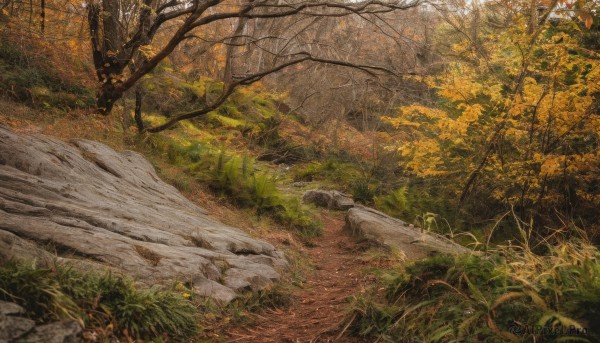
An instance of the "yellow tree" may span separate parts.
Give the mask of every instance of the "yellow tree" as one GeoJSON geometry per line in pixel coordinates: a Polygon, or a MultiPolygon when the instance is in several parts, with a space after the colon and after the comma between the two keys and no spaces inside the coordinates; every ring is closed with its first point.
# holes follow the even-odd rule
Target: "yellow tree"
{"type": "Polygon", "coordinates": [[[598,53],[583,48],[578,40],[579,32],[590,24],[585,15],[579,27],[575,18],[556,18],[548,20],[558,7],[549,7],[541,15],[541,23],[532,31],[530,18],[525,15],[515,16],[509,30],[499,33],[491,31],[483,34],[480,47],[473,49],[473,40],[463,39],[453,45],[452,50],[458,57],[467,55],[472,59],[463,59],[448,66],[443,74],[427,81],[438,90],[438,106],[433,107],[416,104],[400,108],[399,115],[387,120],[411,138],[397,146],[403,157],[403,166],[415,175],[425,177],[444,175],[455,182],[450,185],[461,205],[476,194],[477,198],[504,203],[518,209],[523,218],[531,218],[557,210],[571,217],[580,216],[592,223],[597,221],[596,209],[600,207],[600,167],[598,102],[600,91],[600,65],[598,53]]]}

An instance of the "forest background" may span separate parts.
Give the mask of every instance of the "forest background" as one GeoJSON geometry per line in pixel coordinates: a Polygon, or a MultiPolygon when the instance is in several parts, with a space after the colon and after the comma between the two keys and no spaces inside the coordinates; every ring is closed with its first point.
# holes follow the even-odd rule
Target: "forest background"
{"type": "MultiPolygon", "coordinates": [[[[600,299],[596,245],[600,242],[600,117],[600,5],[594,1],[536,1],[532,0],[392,2],[296,1],[177,1],[143,0],[95,1],[3,0],[0,4],[0,93],[7,109],[21,103],[37,112],[35,120],[56,126],[57,135],[72,136],[81,131],[120,148],[135,146],[186,170],[186,176],[172,175],[172,181],[182,189],[189,189],[191,180],[199,180],[236,205],[267,215],[309,237],[319,234],[320,226],[306,209],[279,190],[281,183],[314,182],[352,194],[354,199],[431,231],[446,235],[477,250],[516,249],[526,272],[548,267],[553,281],[543,280],[520,293],[491,291],[501,286],[487,285],[491,293],[476,289],[483,277],[467,287],[476,304],[486,304],[465,327],[479,326],[503,338],[507,329],[493,325],[500,305],[525,295],[539,310],[536,321],[584,324],[599,313],[579,313],[576,306],[600,299]],[[574,299],[568,314],[560,312],[567,290],[587,288],[589,292],[574,299]],[[556,258],[578,271],[557,269],[556,258]]],[[[400,334],[397,320],[411,304],[406,294],[391,292],[386,301],[395,305],[401,297],[408,303],[387,318],[357,305],[364,321],[357,331],[389,337],[400,334]],[[376,330],[369,323],[390,320],[376,330]]],[[[449,284],[466,282],[464,278],[452,276],[446,267],[439,277],[449,284]]],[[[410,275],[424,272],[416,268],[394,282],[402,290],[410,275]]],[[[432,337],[449,328],[441,324],[430,331],[432,337]]],[[[26,117],[4,116],[6,122],[15,124],[26,117]]],[[[473,262],[443,260],[436,263],[461,265],[473,262]]],[[[418,329],[406,325],[401,334],[418,329]]]]}

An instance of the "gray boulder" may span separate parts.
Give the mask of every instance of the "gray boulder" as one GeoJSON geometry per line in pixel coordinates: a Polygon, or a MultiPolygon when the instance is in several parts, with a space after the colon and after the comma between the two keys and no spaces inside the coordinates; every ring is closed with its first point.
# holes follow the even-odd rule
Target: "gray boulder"
{"type": "Polygon", "coordinates": [[[30,332],[26,335],[15,340],[15,343],[74,343],[81,342],[80,336],[82,329],[76,321],[72,320],[68,320],[37,326],[30,332]]]}
{"type": "Polygon", "coordinates": [[[20,306],[12,302],[0,301],[0,315],[19,315],[25,313],[24,309],[20,306]]]}
{"type": "Polygon", "coordinates": [[[18,316],[24,313],[24,309],[18,305],[10,302],[0,301],[0,342],[15,343],[75,343],[80,341],[79,336],[82,331],[81,327],[75,320],[68,320],[37,326],[33,320],[18,316]]]}
{"type": "Polygon", "coordinates": [[[354,207],[354,202],[352,198],[345,195],[337,191],[315,190],[309,190],[304,193],[302,198],[304,203],[311,203],[317,206],[335,210],[342,210],[344,211],[354,207]]]}
{"type": "Polygon", "coordinates": [[[437,253],[461,254],[466,253],[471,253],[472,251],[454,242],[443,236],[422,230],[374,209],[362,206],[356,206],[347,212],[345,229],[349,231],[355,236],[365,239],[386,247],[398,249],[404,252],[409,259],[419,259],[437,253]]]}
{"type": "MultiPolygon", "coordinates": [[[[3,314],[0,314],[0,342],[11,342],[19,338],[24,336],[33,330],[35,326],[35,322],[33,320],[16,316],[11,316],[3,314]]],[[[0,307],[4,306],[0,302],[0,307]]]]}
{"type": "Polygon", "coordinates": [[[52,247],[58,253],[60,262],[70,262],[84,269],[95,268],[109,268],[132,276],[149,285],[177,280],[193,282],[198,294],[227,302],[235,298],[242,289],[263,289],[279,278],[278,270],[287,264],[283,254],[269,243],[249,237],[246,233],[212,219],[207,211],[193,204],[174,188],[160,180],[151,164],[142,155],[131,151],[117,152],[103,144],[87,140],[77,140],[67,143],[42,135],[20,135],[0,126],[0,262],[12,258],[34,258],[41,261],[57,258],[39,246],[52,247]]]}

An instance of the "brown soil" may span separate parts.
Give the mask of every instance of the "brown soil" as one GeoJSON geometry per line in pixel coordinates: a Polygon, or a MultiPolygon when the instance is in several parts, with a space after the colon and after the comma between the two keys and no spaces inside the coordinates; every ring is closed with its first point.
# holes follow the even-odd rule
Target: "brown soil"
{"type": "Polygon", "coordinates": [[[343,229],[344,222],[341,215],[333,215],[324,211],[322,215],[325,226],[323,235],[314,240],[315,246],[305,250],[314,267],[314,271],[306,275],[306,281],[301,288],[294,292],[294,303],[286,309],[269,309],[258,315],[256,320],[250,326],[234,327],[228,331],[228,342],[300,343],[309,342],[368,342],[348,335],[345,326],[348,322],[348,300],[354,295],[364,292],[373,281],[375,277],[367,275],[363,272],[367,262],[361,258],[364,247],[354,241],[343,229]]]}

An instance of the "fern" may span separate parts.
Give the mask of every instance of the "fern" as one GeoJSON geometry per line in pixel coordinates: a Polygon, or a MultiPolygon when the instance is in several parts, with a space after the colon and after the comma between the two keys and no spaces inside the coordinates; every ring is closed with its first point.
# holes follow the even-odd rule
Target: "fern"
{"type": "Polygon", "coordinates": [[[380,196],[374,198],[375,204],[378,209],[390,215],[398,218],[402,218],[407,214],[408,202],[406,195],[408,187],[404,186],[386,195],[380,196]]]}
{"type": "Polygon", "coordinates": [[[354,303],[353,315],[355,319],[351,325],[356,333],[365,336],[377,337],[391,341],[400,341],[404,337],[412,337],[420,341],[450,342],[455,341],[483,341],[498,342],[514,340],[523,341],[544,341],[548,340],[593,342],[600,340],[600,330],[593,324],[600,321],[600,281],[600,252],[588,243],[566,241],[557,246],[547,246],[549,254],[541,256],[532,254],[527,247],[519,251],[512,247],[500,247],[486,255],[450,256],[436,256],[415,262],[407,266],[394,277],[386,276],[382,286],[387,289],[385,301],[363,299],[354,303]],[[555,335],[550,338],[544,332],[552,329],[555,335]]]}

